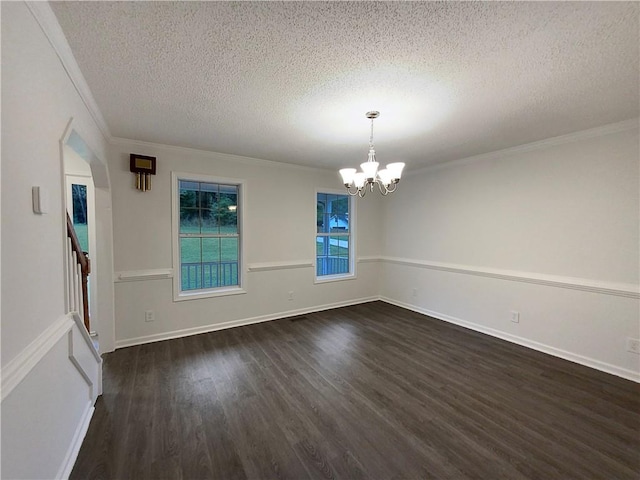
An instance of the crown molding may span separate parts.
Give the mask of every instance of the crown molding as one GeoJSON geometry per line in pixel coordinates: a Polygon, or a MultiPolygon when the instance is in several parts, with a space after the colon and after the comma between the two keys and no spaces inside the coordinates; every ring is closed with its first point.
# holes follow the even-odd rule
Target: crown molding
{"type": "Polygon", "coordinates": [[[56,53],[62,65],[70,80],[104,137],[109,141],[112,137],[109,128],[78,65],[60,25],[48,2],[44,1],[26,1],[25,3],[29,10],[40,26],[43,32],[56,53]]]}
{"type": "Polygon", "coordinates": [[[513,155],[535,151],[588,139],[595,138],[619,132],[631,130],[640,128],[640,118],[633,118],[627,120],[579,131],[534,142],[491,152],[426,166],[416,168],[411,170],[411,174],[416,174],[472,164],[478,162],[487,161],[502,158],[513,155]]]}
{"type": "MultiPolygon", "coordinates": [[[[113,137],[106,122],[80,69],[57,19],[48,2],[44,1],[25,1],[26,5],[38,23],[59,58],[64,69],[90,114],[103,135],[110,144],[133,144],[143,147],[168,149],[179,152],[202,155],[215,155],[223,160],[245,163],[261,163],[267,166],[289,167],[298,169],[314,171],[333,171],[329,168],[312,167],[294,164],[241,156],[185,147],[113,137]]],[[[500,158],[515,154],[528,152],[585,139],[633,129],[639,127],[639,118],[633,118],[628,120],[597,127],[505,149],[432,165],[423,166],[410,170],[411,174],[416,174],[500,158]]]]}

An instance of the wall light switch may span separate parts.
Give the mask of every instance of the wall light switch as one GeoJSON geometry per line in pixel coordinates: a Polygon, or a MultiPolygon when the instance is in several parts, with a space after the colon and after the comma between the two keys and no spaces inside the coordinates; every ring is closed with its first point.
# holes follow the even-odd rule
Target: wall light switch
{"type": "Polygon", "coordinates": [[[45,214],[49,212],[49,205],[48,192],[45,188],[38,186],[32,186],[32,194],[33,212],[37,214],[45,214]]]}

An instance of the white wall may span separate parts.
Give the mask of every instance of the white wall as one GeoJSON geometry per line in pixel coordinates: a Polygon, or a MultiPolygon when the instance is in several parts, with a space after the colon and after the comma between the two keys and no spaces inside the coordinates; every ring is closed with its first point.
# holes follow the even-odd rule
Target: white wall
{"type": "MultiPolygon", "coordinates": [[[[99,157],[107,158],[107,144],[43,30],[25,3],[2,2],[2,254],[1,356],[2,376],[2,478],[54,478],[64,474],[73,463],[73,452],[88,421],[97,390],[87,383],[87,379],[96,382],[99,371],[92,367],[86,367],[87,378],[73,362],[72,345],[82,358],[87,358],[86,341],[65,311],[63,241],[66,235],[63,199],[63,170],[60,141],[72,117],[74,126],[99,157]],[[38,216],[32,212],[31,187],[37,185],[48,192],[50,213],[38,216]]],[[[37,10],[52,14],[47,4],[39,4],[37,10]]]]}
{"type": "MultiPolygon", "coordinates": [[[[114,146],[110,166],[113,195],[114,240],[116,283],[116,346],[122,346],[249,322],[274,318],[377,298],[378,292],[377,263],[358,262],[356,279],[314,285],[314,267],[288,268],[291,264],[315,263],[315,189],[341,189],[337,172],[299,167],[246,158],[172,147],[118,140],[114,146]],[[174,302],[171,278],[151,279],[159,273],[170,272],[172,267],[171,218],[171,170],[246,180],[245,229],[246,264],[249,268],[269,266],[273,269],[245,272],[247,294],[174,302]],[[144,193],[135,189],[129,167],[129,153],[157,156],[157,175],[153,177],[153,190],[144,193]],[[144,310],[155,310],[155,322],[144,322],[144,310]],[[294,301],[287,300],[288,291],[294,291],[294,301]],[[128,282],[118,281],[120,275],[130,278],[128,282]]],[[[374,197],[357,200],[357,257],[378,256],[380,251],[380,233],[379,198],[374,197]]]]}
{"type": "Polygon", "coordinates": [[[626,351],[626,338],[640,338],[638,295],[639,256],[639,142],[637,121],[620,124],[446,166],[427,169],[403,180],[397,193],[385,201],[385,232],[381,295],[388,301],[636,380],[640,380],[640,357],[626,351]],[[520,323],[512,323],[510,311],[520,311],[520,323]]]}

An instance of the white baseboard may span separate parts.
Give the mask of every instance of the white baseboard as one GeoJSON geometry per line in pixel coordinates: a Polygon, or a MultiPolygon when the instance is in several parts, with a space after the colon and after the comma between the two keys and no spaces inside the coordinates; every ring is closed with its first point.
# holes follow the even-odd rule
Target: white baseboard
{"type": "Polygon", "coordinates": [[[632,370],[626,369],[597,360],[570,352],[491,328],[455,317],[406,303],[397,301],[386,297],[379,297],[381,301],[394,305],[444,321],[451,323],[523,346],[582,365],[627,379],[635,382],[640,383],[640,373],[632,370]]]}
{"type": "Polygon", "coordinates": [[[233,320],[225,322],[178,330],[145,336],[126,339],[116,341],[115,349],[177,338],[247,325],[307,314],[336,308],[375,301],[381,299],[376,296],[372,296],[340,302],[286,311],[244,319],[233,320]]]}
{"type": "Polygon", "coordinates": [[[266,315],[191,328],[116,341],[116,349],[204,333],[301,315],[347,306],[370,302],[379,300],[394,305],[498,338],[598,370],[640,383],[640,372],[638,372],[620,367],[531,340],[445,314],[381,296],[373,296],[353,300],[287,311],[266,315]]]}
{"type": "Polygon", "coordinates": [[[95,409],[92,402],[89,402],[81,420],[75,432],[70,446],[58,474],[56,478],[63,479],[68,479],[75,463],[80,449],[86,434],[95,409]]]}

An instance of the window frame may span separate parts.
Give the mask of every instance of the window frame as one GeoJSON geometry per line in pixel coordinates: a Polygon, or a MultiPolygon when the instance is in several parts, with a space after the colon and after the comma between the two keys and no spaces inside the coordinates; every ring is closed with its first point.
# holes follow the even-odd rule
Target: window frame
{"type": "Polygon", "coordinates": [[[245,263],[245,251],[246,193],[246,180],[240,179],[219,177],[210,175],[181,172],[171,172],[172,186],[171,200],[172,204],[172,245],[173,285],[173,298],[174,302],[197,299],[217,297],[247,293],[246,287],[247,283],[245,263]],[[182,271],[180,253],[180,201],[179,184],[180,180],[185,181],[203,182],[217,184],[233,185],[238,187],[238,258],[238,267],[239,285],[185,291],[181,291],[181,275],[182,271]]]}
{"type": "Polygon", "coordinates": [[[340,190],[327,188],[320,188],[315,190],[314,199],[314,260],[313,264],[314,268],[314,284],[328,283],[337,281],[352,280],[357,279],[356,264],[356,231],[357,217],[355,196],[351,196],[346,193],[344,189],[340,190]],[[317,276],[317,238],[318,234],[317,227],[317,210],[318,194],[339,195],[346,196],[349,203],[349,272],[338,274],[317,276]]]}

